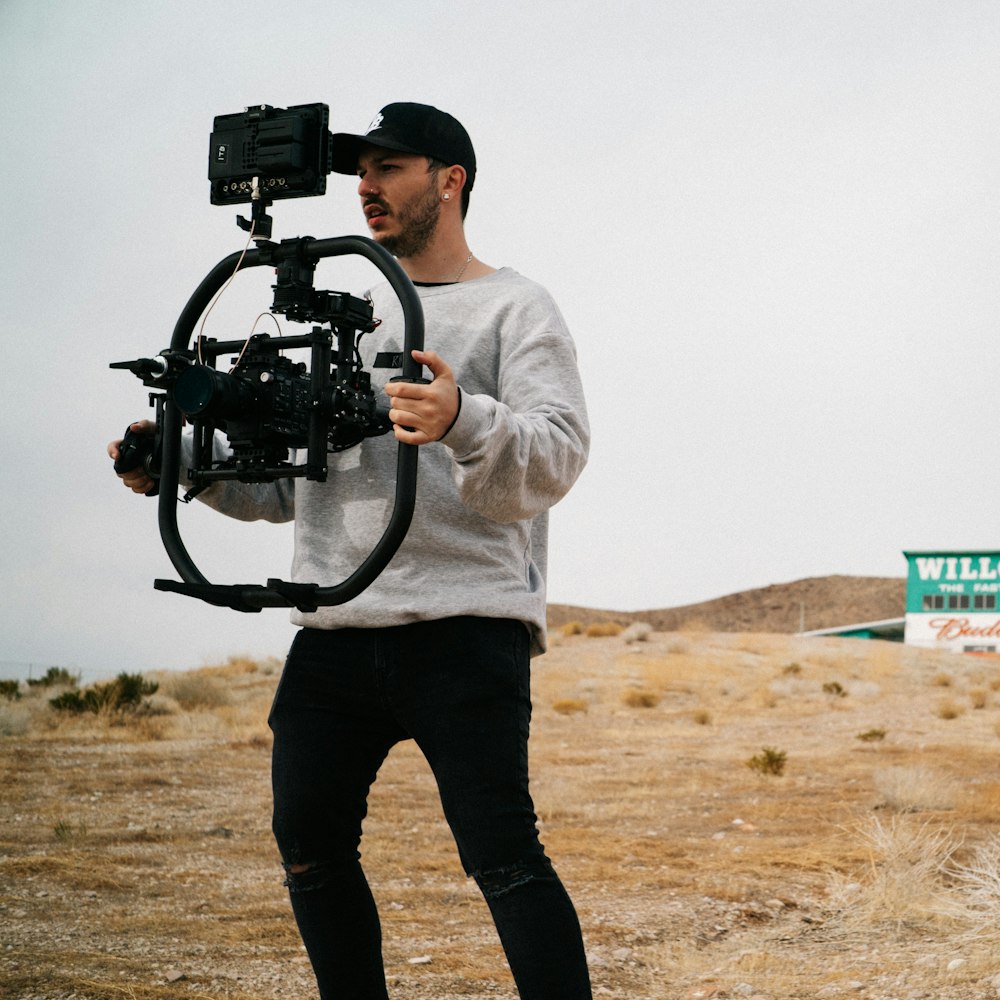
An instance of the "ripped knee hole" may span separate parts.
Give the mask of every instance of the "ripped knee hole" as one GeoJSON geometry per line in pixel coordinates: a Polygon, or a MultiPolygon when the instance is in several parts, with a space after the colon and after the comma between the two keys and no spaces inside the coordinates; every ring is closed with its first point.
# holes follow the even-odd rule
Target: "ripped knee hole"
{"type": "Polygon", "coordinates": [[[309,862],[305,863],[292,863],[284,862],[283,867],[286,874],[284,885],[292,892],[305,892],[322,888],[328,880],[329,874],[327,867],[320,863],[309,862]]]}
{"type": "Polygon", "coordinates": [[[480,889],[486,899],[495,899],[503,896],[510,892],[535,880],[550,881],[556,879],[555,871],[546,857],[487,871],[477,871],[472,874],[480,889]]]}

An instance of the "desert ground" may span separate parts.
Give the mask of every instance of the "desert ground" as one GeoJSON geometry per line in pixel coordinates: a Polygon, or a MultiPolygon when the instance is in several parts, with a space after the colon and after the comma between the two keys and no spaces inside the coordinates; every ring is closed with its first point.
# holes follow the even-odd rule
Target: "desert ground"
{"type": "MultiPolygon", "coordinates": [[[[922,651],[894,643],[707,629],[695,621],[681,631],[656,631],[644,623],[574,623],[562,614],[548,653],[533,663],[532,787],[544,842],[580,912],[596,996],[635,1000],[836,998],[978,1000],[1000,996],[1000,767],[1000,659],[922,651]]],[[[281,664],[235,657],[218,666],[146,677],[160,686],[130,710],[58,712],[48,704],[60,689],[21,685],[19,700],[0,701],[0,996],[20,1000],[258,1000],[317,996],[292,920],[269,828],[269,733],[264,722],[281,664]]],[[[392,753],[374,787],[363,847],[365,865],[382,913],[386,965],[393,1000],[514,1000],[516,993],[484,904],[461,869],[426,765],[410,744],[392,753]]]]}

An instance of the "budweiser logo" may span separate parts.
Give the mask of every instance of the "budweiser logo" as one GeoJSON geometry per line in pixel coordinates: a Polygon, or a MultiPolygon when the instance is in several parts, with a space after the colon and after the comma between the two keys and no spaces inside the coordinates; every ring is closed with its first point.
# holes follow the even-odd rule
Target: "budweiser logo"
{"type": "Polygon", "coordinates": [[[975,638],[1000,637],[1000,618],[988,625],[971,625],[967,617],[960,618],[953,617],[949,618],[934,618],[929,623],[930,627],[937,630],[936,638],[940,641],[955,640],[965,638],[975,638]]]}

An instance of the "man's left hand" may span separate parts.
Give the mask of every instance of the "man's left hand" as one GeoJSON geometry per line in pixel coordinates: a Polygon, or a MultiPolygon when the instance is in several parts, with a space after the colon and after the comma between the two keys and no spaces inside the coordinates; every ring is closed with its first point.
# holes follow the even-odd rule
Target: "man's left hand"
{"type": "Polygon", "coordinates": [[[385,385],[385,392],[390,398],[389,418],[393,423],[394,436],[402,443],[420,445],[439,440],[450,428],[458,413],[459,395],[454,375],[449,365],[433,351],[412,350],[413,360],[429,369],[433,379],[429,384],[402,382],[391,382],[385,385]]]}

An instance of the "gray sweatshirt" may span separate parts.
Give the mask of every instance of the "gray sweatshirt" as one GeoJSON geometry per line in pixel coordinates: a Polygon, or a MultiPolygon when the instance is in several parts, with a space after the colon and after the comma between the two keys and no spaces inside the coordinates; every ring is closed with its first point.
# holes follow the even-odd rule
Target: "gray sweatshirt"
{"type": "MultiPolygon", "coordinates": [[[[344,605],[322,607],[313,613],[291,612],[292,623],[313,628],[379,627],[461,615],[514,618],[523,621],[531,632],[533,653],[545,649],[547,510],[564,496],[585,466],[590,433],[574,345],[556,305],[544,288],[505,267],[485,277],[457,284],[417,288],[425,314],[425,349],[436,351],[453,369],[463,397],[457,421],[442,441],[420,447],[416,507],[407,536],[385,571],[360,595],[344,605]]],[[[331,456],[327,483],[288,479],[265,485],[216,483],[198,497],[224,514],[244,520],[296,521],[292,580],[332,587],[348,577],[365,560],[384,530],[394,502],[397,444],[391,433],[331,456]]],[[[361,339],[361,355],[375,387],[381,388],[399,369],[372,367],[378,354],[400,353],[403,343],[402,313],[394,294],[386,283],[372,290],[375,313],[382,325],[361,339]]]]}

